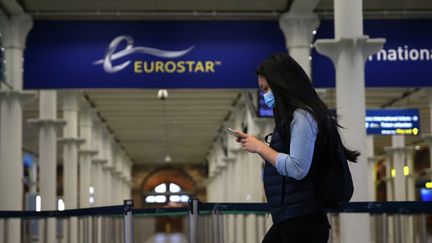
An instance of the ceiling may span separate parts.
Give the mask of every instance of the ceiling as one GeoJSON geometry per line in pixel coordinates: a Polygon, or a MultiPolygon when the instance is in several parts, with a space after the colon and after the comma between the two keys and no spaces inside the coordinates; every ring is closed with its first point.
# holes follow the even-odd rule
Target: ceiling
{"type": "MultiPolygon", "coordinates": [[[[157,90],[138,90],[88,90],[83,93],[87,98],[80,101],[84,104],[90,101],[107,126],[134,163],[146,165],[166,165],[164,159],[166,155],[170,155],[173,164],[200,164],[204,162],[211,145],[218,134],[223,122],[228,116],[233,106],[239,99],[241,90],[168,90],[169,96],[166,100],[157,99],[157,90]]],[[[367,108],[387,108],[391,107],[420,108],[421,133],[430,133],[430,114],[425,89],[388,89],[368,88],[366,92],[366,102],[367,108]]],[[[26,151],[37,154],[38,148],[38,130],[26,122],[24,122],[24,147],[26,151]]],[[[38,103],[37,99],[24,107],[24,121],[34,118],[38,117],[38,103]]],[[[375,154],[382,154],[385,146],[391,146],[391,138],[387,136],[375,136],[375,154]]],[[[321,93],[323,99],[329,106],[334,107],[336,102],[335,89],[328,89],[321,93]]],[[[421,136],[406,136],[406,144],[421,144],[421,136]]],[[[58,117],[62,117],[61,106],[61,91],[58,95],[58,117]]],[[[62,150],[59,148],[59,157],[62,158],[62,150]]],[[[61,137],[61,129],[58,136],[61,137]]]]}
{"type": "MultiPolygon", "coordinates": [[[[42,19],[121,19],[125,18],[142,19],[198,19],[202,18],[209,19],[218,19],[222,18],[237,19],[277,19],[280,13],[288,11],[291,5],[294,0],[184,0],[182,1],[170,0],[76,0],[72,1],[60,0],[17,0],[25,11],[32,14],[35,18],[42,19]]],[[[422,11],[422,17],[431,17],[432,1],[426,0],[363,0],[363,8],[365,12],[365,17],[369,16],[368,12],[380,12],[378,17],[386,17],[393,12],[399,12],[396,16],[403,17],[407,17],[412,13],[417,14],[422,11]]],[[[315,9],[323,17],[328,17],[332,15],[333,5],[333,0],[321,0],[315,9]]],[[[373,15],[370,17],[377,17],[377,15],[373,15]]]]}

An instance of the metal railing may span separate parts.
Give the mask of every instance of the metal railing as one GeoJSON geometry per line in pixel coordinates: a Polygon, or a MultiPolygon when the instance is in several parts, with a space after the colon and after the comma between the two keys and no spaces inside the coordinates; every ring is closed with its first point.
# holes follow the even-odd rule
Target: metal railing
{"type": "MultiPolygon", "coordinates": [[[[73,219],[78,220],[79,228],[79,242],[86,243],[121,243],[134,243],[134,228],[142,234],[144,227],[149,227],[149,222],[155,224],[154,218],[160,216],[181,217],[185,225],[184,235],[188,234],[189,243],[211,243],[238,242],[234,235],[243,234],[247,239],[243,239],[244,242],[253,243],[253,239],[259,243],[271,223],[268,216],[268,209],[266,203],[204,203],[197,200],[190,200],[188,207],[176,208],[151,208],[133,209],[133,200],[125,200],[124,205],[59,211],[44,211],[40,212],[28,211],[0,211],[0,228],[0,232],[7,234],[10,220],[20,219],[22,227],[22,243],[39,242],[47,242],[45,237],[50,219],[56,219],[56,242],[67,243],[71,236],[67,231],[73,219]],[[247,227],[252,225],[252,229],[247,227]]],[[[339,226],[339,214],[369,214],[371,221],[370,225],[374,241],[378,243],[422,243],[427,242],[427,215],[432,215],[432,203],[428,202],[353,202],[347,204],[339,210],[327,210],[332,226],[330,242],[335,243],[340,242],[338,236],[339,226]]],[[[155,231],[149,230],[147,237],[155,231]]],[[[143,238],[135,241],[143,242],[143,238]]],[[[0,239],[7,243],[13,243],[0,239]]],[[[2,235],[6,239],[7,235],[2,235]]]]}

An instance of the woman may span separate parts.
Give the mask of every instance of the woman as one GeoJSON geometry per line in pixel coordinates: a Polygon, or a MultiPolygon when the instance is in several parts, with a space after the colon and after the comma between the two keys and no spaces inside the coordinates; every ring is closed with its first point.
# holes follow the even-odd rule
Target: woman
{"type": "MultiPolygon", "coordinates": [[[[257,153],[266,161],[264,169],[264,186],[268,204],[274,224],[267,233],[262,242],[267,243],[319,243],[328,241],[330,227],[322,204],[316,192],[314,177],[327,168],[326,158],[328,153],[335,151],[332,145],[336,143],[338,134],[337,129],[338,125],[336,116],[319,97],[315,91],[308,76],[296,61],[286,54],[278,54],[266,59],[257,70],[259,87],[264,93],[265,102],[274,112],[274,118],[276,126],[272,134],[272,138],[269,146],[253,136],[239,132],[242,136],[236,140],[241,143],[243,149],[251,153],[257,153]]],[[[352,162],[359,156],[358,152],[349,150],[344,147],[345,157],[352,162]]]]}

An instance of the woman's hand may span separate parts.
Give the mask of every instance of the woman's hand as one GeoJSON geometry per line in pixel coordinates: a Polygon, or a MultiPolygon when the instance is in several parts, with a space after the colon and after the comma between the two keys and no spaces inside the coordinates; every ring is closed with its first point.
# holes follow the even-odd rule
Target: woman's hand
{"type": "Polygon", "coordinates": [[[241,143],[242,149],[251,153],[258,153],[262,150],[263,146],[266,146],[263,142],[259,140],[254,136],[246,134],[236,130],[237,133],[241,135],[241,137],[236,139],[237,142],[241,143]]]}

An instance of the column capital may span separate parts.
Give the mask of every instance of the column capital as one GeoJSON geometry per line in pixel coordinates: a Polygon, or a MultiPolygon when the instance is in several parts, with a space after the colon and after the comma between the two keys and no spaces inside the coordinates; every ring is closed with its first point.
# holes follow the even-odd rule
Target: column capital
{"type": "Polygon", "coordinates": [[[79,150],[79,154],[82,155],[88,155],[93,156],[97,154],[98,152],[99,151],[88,149],[82,149],[84,150],[79,150]]]}
{"type": "Polygon", "coordinates": [[[12,16],[6,24],[5,32],[6,32],[4,40],[4,45],[5,49],[21,49],[21,50],[25,49],[25,45],[27,37],[29,32],[33,26],[33,20],[29,14],[21,14],[12,16]]]}
{"type": "Polygon", "coordinates": [[[62,96],[61,94],[63,105],[63,110],[66,111],[79,111],[78,97],[79,97],[78,93],[75,91],[68,90],[66,91],[62,91],[62,96]]]}
{"type": "Polygon", "coordinates": [[[233,148],[229,150],[231,151],[230,152],[234,154],[238,154],[239,153],[244,152],[243,149],[239,148],[233,148]]]}
{"type": "Polygon", "coordinates": [[[378,155],[376,156],[371,156],[367,157],[367,160],[371,163],[375,163],[380,160],[386,159],[388,157],[384,155],[378,155]]]}
{"type": "Polygon", "coordinates": [[[58,138],[58,142],[60,142],[60,143],[65,145],[69,144],[73,144],[80,145],[84,143],[85,141],[86,140],[81,138],[67,137],[61,137],[63,138],[58,138]]]}
{"type": "Polygon", "coordinates": [[[28,122],[34,126],[41,128],[44,127],[53,127],[57,129],[61,129],[62,127],[66,125],[66,121],[62,119],[29,119],[28,122]]]}
{"type": "Polygon", "coordinates": [[[432,145],[432,134],[423,134],[422,137],[424,141],[430,145],[432,145]]]}
{"type": "Polygon", "coordinates": [[[317,14],[312,12],[306,13],[299,13],[291,12],[283,13],[280,17],[279,22],[279,26],[284,34],[286,45],[287,49],[300,47],[305,48],[310,48],[310,44],[313,38],[313,31],[318,27],[320,22],[319,18],[317,14]]]}
{"type": "Polygon", "coordinates": [[[113,170],[113,176],[114,174],[117,178],[121,178],[122,177],[121,174],[122,176],[122,171],[119,171],[116,169],[113,170]]]}
{"type": "Polygon", "coordinates": [[[331,59],[334,65],[338,64],[338,59],[342,51],[350,51],[353,59],[358,51],[360,51],[363,55],[363,59],[365,62],[367,58],[381,50],[386,40],[382,38],[371,39],[366,35],[362,36],[351,38],[347,38],[345,37],[337,39],[320,39],[315,42],[315,46],[317,50],[320,54],[324,55],[331,59]]]}
{"type": "Polygon", "coordinates": [[[396,153],[405,153],[403,154],[414,152],[415,150],[416,149],[412,146],[394,147],[387,146],[383,148],[385,149],[384,150],[387,154],[392,155],[396,153]]]}
{"type": "Polygon", "coordinates": [[[104,166],[103,169],[107,171],[112,172],[114,171],[114,167],[108,166],[104,166]]]}
{"type": "Polygon", "coordinates": [[[234,157],[226,157],[222,159],[224,160],[223,161],[228,164],[229,163],[235,162],[236,160],[236,158],[234,157]]]}
{"type": "Polygon", "coordinates": [[[26,104],[31,102],[37,98],[37,92],[33,91],[29,91],[9,90],[0,90],[0,102],[4,101],[5,100],[17,99],[19,100],[21,104],[26,104]]]}
{"type": "Polygon", "coordinates": [[[108,160],[101,158],[96,158],[92,159],[92,162],[96,164],[102,164],[102,165],[108,162],[106,161],[108,160]]]}

